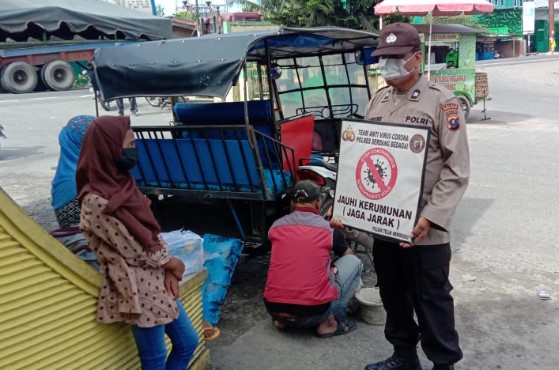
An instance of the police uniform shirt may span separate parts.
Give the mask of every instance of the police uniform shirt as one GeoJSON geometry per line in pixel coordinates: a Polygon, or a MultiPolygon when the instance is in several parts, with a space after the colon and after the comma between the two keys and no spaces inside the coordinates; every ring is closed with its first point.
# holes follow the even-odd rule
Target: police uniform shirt
{"type": "Polygon", "coordinates": [[[458,204],[463,196],[468,185],[470,171],[469,158],[469,152],[464,115],[459,102],[453,93],[441,86],[429,82],[422,74],[417,83],[409,90],[404,98],[395,96],[394,87],[386,87],[378,91],[369,103],[366,110],[365,119],[373,121],[399,123],[414,125],[427,125],[430,129],[430,138],[425,171],[423,192],[419,208],[421,216],[432,222],[428,235],[418,244],[425,245],[430,245],[450,243],[450,227],[453,215],[458,204]]]}

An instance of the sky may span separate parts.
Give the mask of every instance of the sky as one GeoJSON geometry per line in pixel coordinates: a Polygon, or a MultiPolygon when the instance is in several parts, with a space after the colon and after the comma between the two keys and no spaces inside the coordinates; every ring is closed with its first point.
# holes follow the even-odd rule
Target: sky
{"type": "MultiPolygon", "coordinates": [[[[165,15],[171,15],[175,13],[176,7],[183,7],[182,0],[155,0],[156,5],[162,5],[165,11],[165,15]]],[[[212,3],[217,5],[217,4],[221,5],[220,11],[224,11],[224,6],[226,2],[225,0],[213,0],[212,3]]],[[[205,5],[205,0],[199,0],[199,5],[205,5]]],[[[240,11],[238,7],[235,8],[230,8],[229,11],[236,11],[234,10],[240,11]]],[[[190,3],[194,4],[196,0],[189,0],[190,3]]]]}

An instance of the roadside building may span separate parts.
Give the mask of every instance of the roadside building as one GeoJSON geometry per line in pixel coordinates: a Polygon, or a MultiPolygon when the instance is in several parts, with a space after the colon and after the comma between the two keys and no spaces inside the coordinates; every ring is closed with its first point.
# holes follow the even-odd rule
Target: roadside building
{"type": "MultiPolygon", "coordinates": [[[[493,13],[475,16],[479,24],[489,31],[489,35],[485,35],[478,38],[477,50],[482,60],[492,53],[502,57],[514,57],[536,52],[549,52],[548,27],[548,0],[489,0],[496,7],[493,13]]],[[[559,1],[555,1],[555,40],[559,29],[559,1]]]]}

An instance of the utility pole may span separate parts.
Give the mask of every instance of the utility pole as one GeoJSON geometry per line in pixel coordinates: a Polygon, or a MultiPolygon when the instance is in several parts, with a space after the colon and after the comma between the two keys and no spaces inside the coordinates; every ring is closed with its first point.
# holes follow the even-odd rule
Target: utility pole
{"type": "Polygon", "coordinates": [[[196,11],[196,20],[197,26],[196,24],[197,32],[197,37],[201,37],[202,29],[200,16],[199,9],[199,5],[198,0],[195,1],[196,11]]]}
{"type": "Polygon", "coordinates": [[[548,37],[549,42],[548,43],[550,52],[553,52],[555,47],[555,15],[554,4],[555,0],[548,0],[548,33],[549,39],[548,37]]]}

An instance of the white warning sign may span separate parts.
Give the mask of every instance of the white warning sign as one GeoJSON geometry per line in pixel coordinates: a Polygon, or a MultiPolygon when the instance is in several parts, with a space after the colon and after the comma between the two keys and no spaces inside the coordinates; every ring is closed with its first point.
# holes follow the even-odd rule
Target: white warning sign
{"type": "Polygon", "coordinates": [[[342,121],[342,129],[338,172],[333,217],[340,218],[346,225],[375,235],[387,239],[406,242],[412,242],[410,235],[418,216],[418,208],[421,197],[425,164],[427,154],[429,135],[429,127],[362,121],[342,121]]]}

